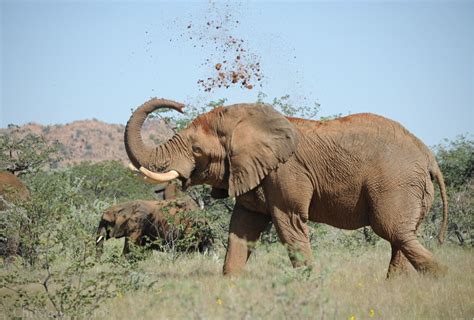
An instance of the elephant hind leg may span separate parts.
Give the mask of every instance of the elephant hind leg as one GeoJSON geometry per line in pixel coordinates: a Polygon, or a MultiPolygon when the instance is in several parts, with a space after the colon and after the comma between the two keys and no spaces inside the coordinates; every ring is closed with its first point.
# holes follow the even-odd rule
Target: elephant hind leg
{"type": "Polygon", "coordinates": [[[400,267],[403,263],[402,253],[419,273],[428,273],[438,275],[444,273],[445,268],[436,261],[432,253],[423,246],[418,240],[416,236],[416,231],[421,219],[429,206],[425,205],[419,201],[412,198],[408,192],[404,193],[399,189],[398,192],[384,198],[383,201],[377,201],[374,206],[373,216],[371,220],[371,225],[375,233],[390,242],[392,246],[392,257],[390,265],[388,277],[393,272],[400,269],[400,267]]]}
{"type": "Polygon", "coordinates": [[[391,245],[392,253],[391,259],[387,275],[387,278],[392,278],[397,275],[407,273],[411,267],[411,265],[409,261],[403,253],[401,249],[393,245],[391,245]]]}
{"type": "Polygon", "coordinates": [[[410,237],[407,237],[401,241],[401,249],[403,253],[408,259],[418,272],[423,273],[428,273],[437,276],[442,275],[446,272],[446,268],[437,262],[434,258],[432,253],[422,246],[422,244],[417,240],[414,234],[410,237]]]}
{"type": "Polygon", "coordinates": [[[429,273],[435,275],[440,275],[444,273],[445,268],[440,265],[435,259],[432,253],[423,246],[418,240],[414,232],[405,233],[401,232],[390,235],[384,234],[377,231],[375,232],[390,242],[392,247],[392,256],[389,267],[387,277],[390,277],[395,274],[406,271],[406,260],[408,260],[419,273],[429,273]]]}

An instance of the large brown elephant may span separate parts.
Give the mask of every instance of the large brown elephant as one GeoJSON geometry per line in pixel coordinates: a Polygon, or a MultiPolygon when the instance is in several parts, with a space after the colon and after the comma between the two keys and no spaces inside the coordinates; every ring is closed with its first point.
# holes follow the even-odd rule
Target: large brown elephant
{"type": "Polygon", "coordinates": [[[103,249],[103,245],[104,241],[110,238],[120,238],[125,237],[125,241],[123,251],[124,256],[129,253],[129,239],[137,245],[144,246],[149,244],[152,249],[162,250],[165,247],[174,247],[178,250],[183,250],[188,252],[195,251],[204,252],[212,247],[213,239],[210,229],[205,219],[190,218],[185,214],[199,209],[193,201],[189,200],[169,200],[153,201],[139,200],[122,203],[112,206],[105,210],[99,223],[96,241],[97,256],[101,256],[103,249]],[[182,245],[176,246],[181,241],[182,245]],[[155,241],[159,239],[159,244],[155,241]]]}
{"type": "Polygon", "coordinates": [[[257,241],[262,231],[273,221],[282,244],[287,245],[293,266],[301,266],[312,260],[312,253],[308,236],[307,220],[319,222],[345,229],[355,229],[370,225],[375,233],[390,242],[393,251],[387,275],[402,271],[410,263],[420,272],[438,273],[444,269],[417,239],[416,230],[431,206],[434,196],[433,178],[439,184],[445,212],[438,240],[443,241],[447,222],[447,198],[442,174],[432,152],[417,138],[396,122],[373,114],[357,114],[328,121],[316,121],[285,117],[266,104],[240,104],[217,108],[196,118],[187,128],[176,134],[164,144],[152,147],[144,144],[141,135],[141,127],[148,114],[159,108],[169,108],[182,112],[184,105],[166,99],[152,99],[138,108],[127,123],[125,134],[126,151],[131,161],[131,169],[139,170],[145,180],[159,182],[180,178],[184,187],[197,184],[210,184],[215,197],[236,196],[236,204],[231,217],[227,251],[224,267],[224,274],[237,272],[243,268],[251,252],[249,243],[257,241]]]}
{"type": "MultiPolygon", "coordinates": [[[[5,172],[0,172],[0,211],[6,210],[11,205],[20,205],[29,200],[30,194],[28,189],[22,181],[12,173],[4,171],[5,172]]],[[[1,235],[0,254],[5,260],[7,262],[11,261],[15,255],[19,253],[19,235],[21,224],[21,222],[14,219],[5,219],[6,225],[1,228],[6,233],[1,235]]]]}

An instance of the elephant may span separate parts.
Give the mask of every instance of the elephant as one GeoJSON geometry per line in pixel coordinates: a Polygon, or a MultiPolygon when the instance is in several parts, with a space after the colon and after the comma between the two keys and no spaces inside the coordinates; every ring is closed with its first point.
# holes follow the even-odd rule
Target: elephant
{"type": "Polygon", "coordinates": [[[208,250],[212,247],[214,239],[212,233],[206,220],[198,218],[191,218],[186,216],[187,212],[199,210],[194,201],[178,200],[164,200],[158,201],[136,200],[111,206],[104,211],[97,230],[96,245],[97,258],[102,255],[104,240],[111,238],[120,238],[125,237],[123,252],[125,256],[129,253],[129,239],[133,241],[136,245],[143,246],[148,244],[150,248],[160,250],[167,246],[174,247],[178,250],[183,250],[189,252],[195,251],[204,252],[208,250]],[[175,246],[175,242],[186,239],[182,246],[175,246]],[[155,240],[161,240],[159,244],[155,240]]]}
{"type": "MultiPolygon", "coordinates": [[[[29,200],[30,196],[29,190],[26,186],[18,177],[11,173],[6,171],[0,172],[0,211],[4,211],[8,209],[10,204],[16,205],[20,205],[29,200]]],[[[0,254],[4,259],[5,262],[11,262],[14,256],[20,253],[19,236],[20,229],[21,229],[19,221],[13,221],[4,215],[6,225],[4,227],[2,221],[2,228],[6,233],[1,235],[0,254]]]]}
{"type": "Polygon", "coordinates": [[[433,180],[438,184],[443,204],[443,217],[438,237],[442,243],[446,231],[448,212],[446,191],[443,176],[433,154],[426,145],[397,122],[371,113],[355,114],[325,121],[310,120],[284,116],[268,104],[258,103],[221,106],[199,116],[165,143],[154,146],[146,145],[141,136],[141,128],[148,114],[158,109],[168,108],[182,113],[185,105],[171,100],[153,98],[135,110],[126,125],[124,141],[127,154],[131,162],[129,168],[146,181],[155,183],[180,179],[183,188],[198,184],[209,184],[212,188],[211,195],[217,198],[236,197],[230,221],[227,250],[223,270],[223,274],[237,274],[242,271],[252,251],[252,245],[269,224],[273,223],[281,242],[287,246],[291,263],[295,267],[310,265],[313,259],[306,222],[311,221],[349,230],[370,226],[376,234],[391,244],[391,256],[387,276],[403,273],[411,263],[418,272],[441,275],[447,270],[417,239],[416,232],[422,220],[430,209],[434,198],[433,180]]]}

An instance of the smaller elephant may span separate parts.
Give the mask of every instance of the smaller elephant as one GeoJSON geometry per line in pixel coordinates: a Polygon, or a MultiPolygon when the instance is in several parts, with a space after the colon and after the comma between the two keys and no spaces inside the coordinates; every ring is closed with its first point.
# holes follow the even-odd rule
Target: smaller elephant
{"type": "Polygon", "coordinates": [[[126,237],[122,255],[127,255],[129,251],[129,239],[139,246],[148,246],[152,249],[161,250],[171,247],[179,251],[191,252],[196,251],[203,253],[212,247],[214,240],[209,224],[203,219],[191,218],[185,214],[199,209],[193,201],[177,200],[169,200],[153,201],[137,200],[114,205],[104,211],[97,231],[96,248],[98,257],[102,256],[104,240],[111,238],[119,238],[126,237]]]}

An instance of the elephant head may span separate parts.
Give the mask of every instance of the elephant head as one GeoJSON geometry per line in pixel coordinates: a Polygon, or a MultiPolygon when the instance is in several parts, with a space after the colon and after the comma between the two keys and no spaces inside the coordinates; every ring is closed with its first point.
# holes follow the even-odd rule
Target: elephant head
{"type": "Polygon", "coordinates": [[[97,230],[96,245],[97,255],[100,256],[103,251],[103,241],[112,238],[118,238],[127,237],[137,244],[142,244],[144,234],[148,231],[147,229],[150,224],[152,210],[143,207],[143,204],[136,201],[131,203],[119,204],[108,208],[103,214],[97,230]]]}
{"type": "Polygon", "coordinates": [[[169,108],[181,112],[184,105],[173,101],[162,99],[151,99],[134,112],[127,124],[125,134],[125,147],[131,162],[131,169],[136,168],[149,180],[159,183],[179,178],[185,187],[198,184],[208,184],[213,186],[213,195],[220,197],[241,195],[257,187],[267,174],[289,159],[296,149],[298,142],[298,137],[295,127],[283,116],[267,104],[238,104],[227,107],[219,107],[196,118],[187,128],[176,134],[166,143],[153,147],[145,145],[141,136],[141,127],[148,114],[159,108],[169,108]]]}

